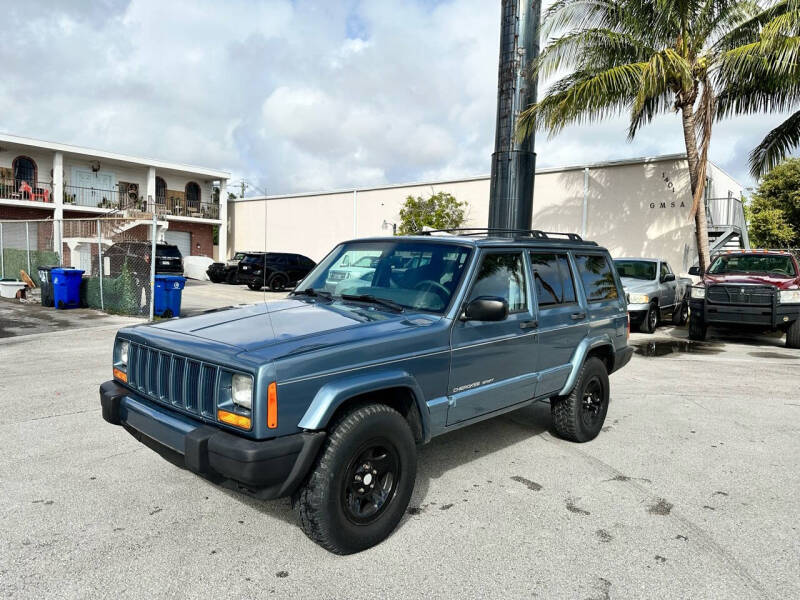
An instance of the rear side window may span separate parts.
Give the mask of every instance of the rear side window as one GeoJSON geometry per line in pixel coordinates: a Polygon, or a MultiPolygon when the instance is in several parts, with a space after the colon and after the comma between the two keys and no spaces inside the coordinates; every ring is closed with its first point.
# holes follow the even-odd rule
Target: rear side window
{"type": "Polygon", "coordinates": [[[611,267],[605,255],[575,255],[578,270],[588,301],[593,302],[618,299],[618,291],[611,267]]]}
{"type": "Polygon", "coordinates": [[[521,253],[491,253],[484,257],[476,280],[470,296],[470,301],[482,296],[500,297],[508,301],[509,313],[525,311],[527,307],[526,286],[523,262],[521,253]]]}
{"type": "Polygon", "coordinates": [[[576,302],[574,285],[570,265],[566,254],[546,253],[530,253],[537,294],[538,306],[551,306],[576,302]]]}

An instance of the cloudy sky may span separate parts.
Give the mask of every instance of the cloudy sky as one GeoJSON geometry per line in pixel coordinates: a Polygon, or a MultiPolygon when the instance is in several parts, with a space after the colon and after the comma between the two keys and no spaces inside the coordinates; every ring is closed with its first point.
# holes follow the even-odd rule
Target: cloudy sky
{"type": "MultiPolygon", "coordinates": [[[[0,45],[0,131],[13,134],[229,170],[235,181],[244,179],[252,184],[247,194],[293,192],[488,174],[493,146],[499,34],[499,0],[69,0],[4,1],[3,41],[0,45]]],[[[679,119],[670,114],[642,131],[635,143],[626,143],[624,119],[585,128],[572,128],[551,139],[537,140],[538,166],[553,166],[683,151],[679,119]]],[[[746,155],[779,117],[739,119],[717,126],[711,157],[747,185],[746,155]]]]}

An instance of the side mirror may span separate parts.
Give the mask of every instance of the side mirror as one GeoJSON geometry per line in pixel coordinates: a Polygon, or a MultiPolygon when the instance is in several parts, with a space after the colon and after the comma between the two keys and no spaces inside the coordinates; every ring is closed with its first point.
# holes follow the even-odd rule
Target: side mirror
{"type": "Polygon", "coordinates": [[[701,276],[701,274],[699,266],[693,266],[689,268],[688,274],[694,276],[701,276]]]}
{"type": "Polygon", "coordinates": [[[482,296],[471,301],[466,307],[462,316],[462,320],[467,321],[471,320],[478,321],[502,321],[506,319],[508,315],[508,302],[500,297],[482,296]]]}
{"type": "Polygon", "coordinates": [[[669,274],[665,274],[662,280],[662,282],[670,282],[675,281],[676,277],[673,273],[667,273],[669,274]]]}

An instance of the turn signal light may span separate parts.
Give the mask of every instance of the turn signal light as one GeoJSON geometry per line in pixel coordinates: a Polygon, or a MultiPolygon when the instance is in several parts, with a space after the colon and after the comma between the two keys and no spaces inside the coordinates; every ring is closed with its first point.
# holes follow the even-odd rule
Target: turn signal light
{"type": "Polygon", "coordinates": [[[277,402],[277,385],[274,381],[268,385],[267,412],[267,425],[269,429],[274,429],[278,427],[277,402]]]}
{"type": "Polygon", "coordinates": [[[218,420],[222,422],[233,426],[239,428],[247,430],[251,429],[251,418],[222,410],[218,410],[218,420]]]}
{"type": "Polygon", "coordinates": [[[125,383],[127,383],[127,374],[121,370],[117,368],[113,368],[113,377],[125,383]]]}

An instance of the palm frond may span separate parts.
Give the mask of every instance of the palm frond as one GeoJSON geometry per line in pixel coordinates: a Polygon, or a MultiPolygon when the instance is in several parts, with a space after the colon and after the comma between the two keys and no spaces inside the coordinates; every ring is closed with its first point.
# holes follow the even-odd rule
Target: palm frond
{"type": "Polygon", "coordinates": [[[544,98],[521,113],[518,128],[518,137],[523,140],[535,130],[545,130],[551,137],[568,125],[592,122],[608,116],[621,114],[635,97],[640,87],[642,72],[648,63],[630,63],[616,66],[600,72],[579,71],[566,76],[552,85],[544,98]]]}
{"type": "Polygon", "coordinates": [[[603,28],[592,28],[590,29],[573,31],[551,41],[531,66],[531,74],[546,78],[550,77],[566,66],[579,66],[585,69],[593,65],[611,66],[617,64],[646,60],[655,50],[630,35],[603,28]]]}
{"type": "Polygon", "coordinates": [[[762,141],[751,153],[749,158],[751,175],[757,178],[768,172],[784,159],[791,151],[800,145],[800,111],[797,111],[771,131],[767,135],[762,141]]]}

